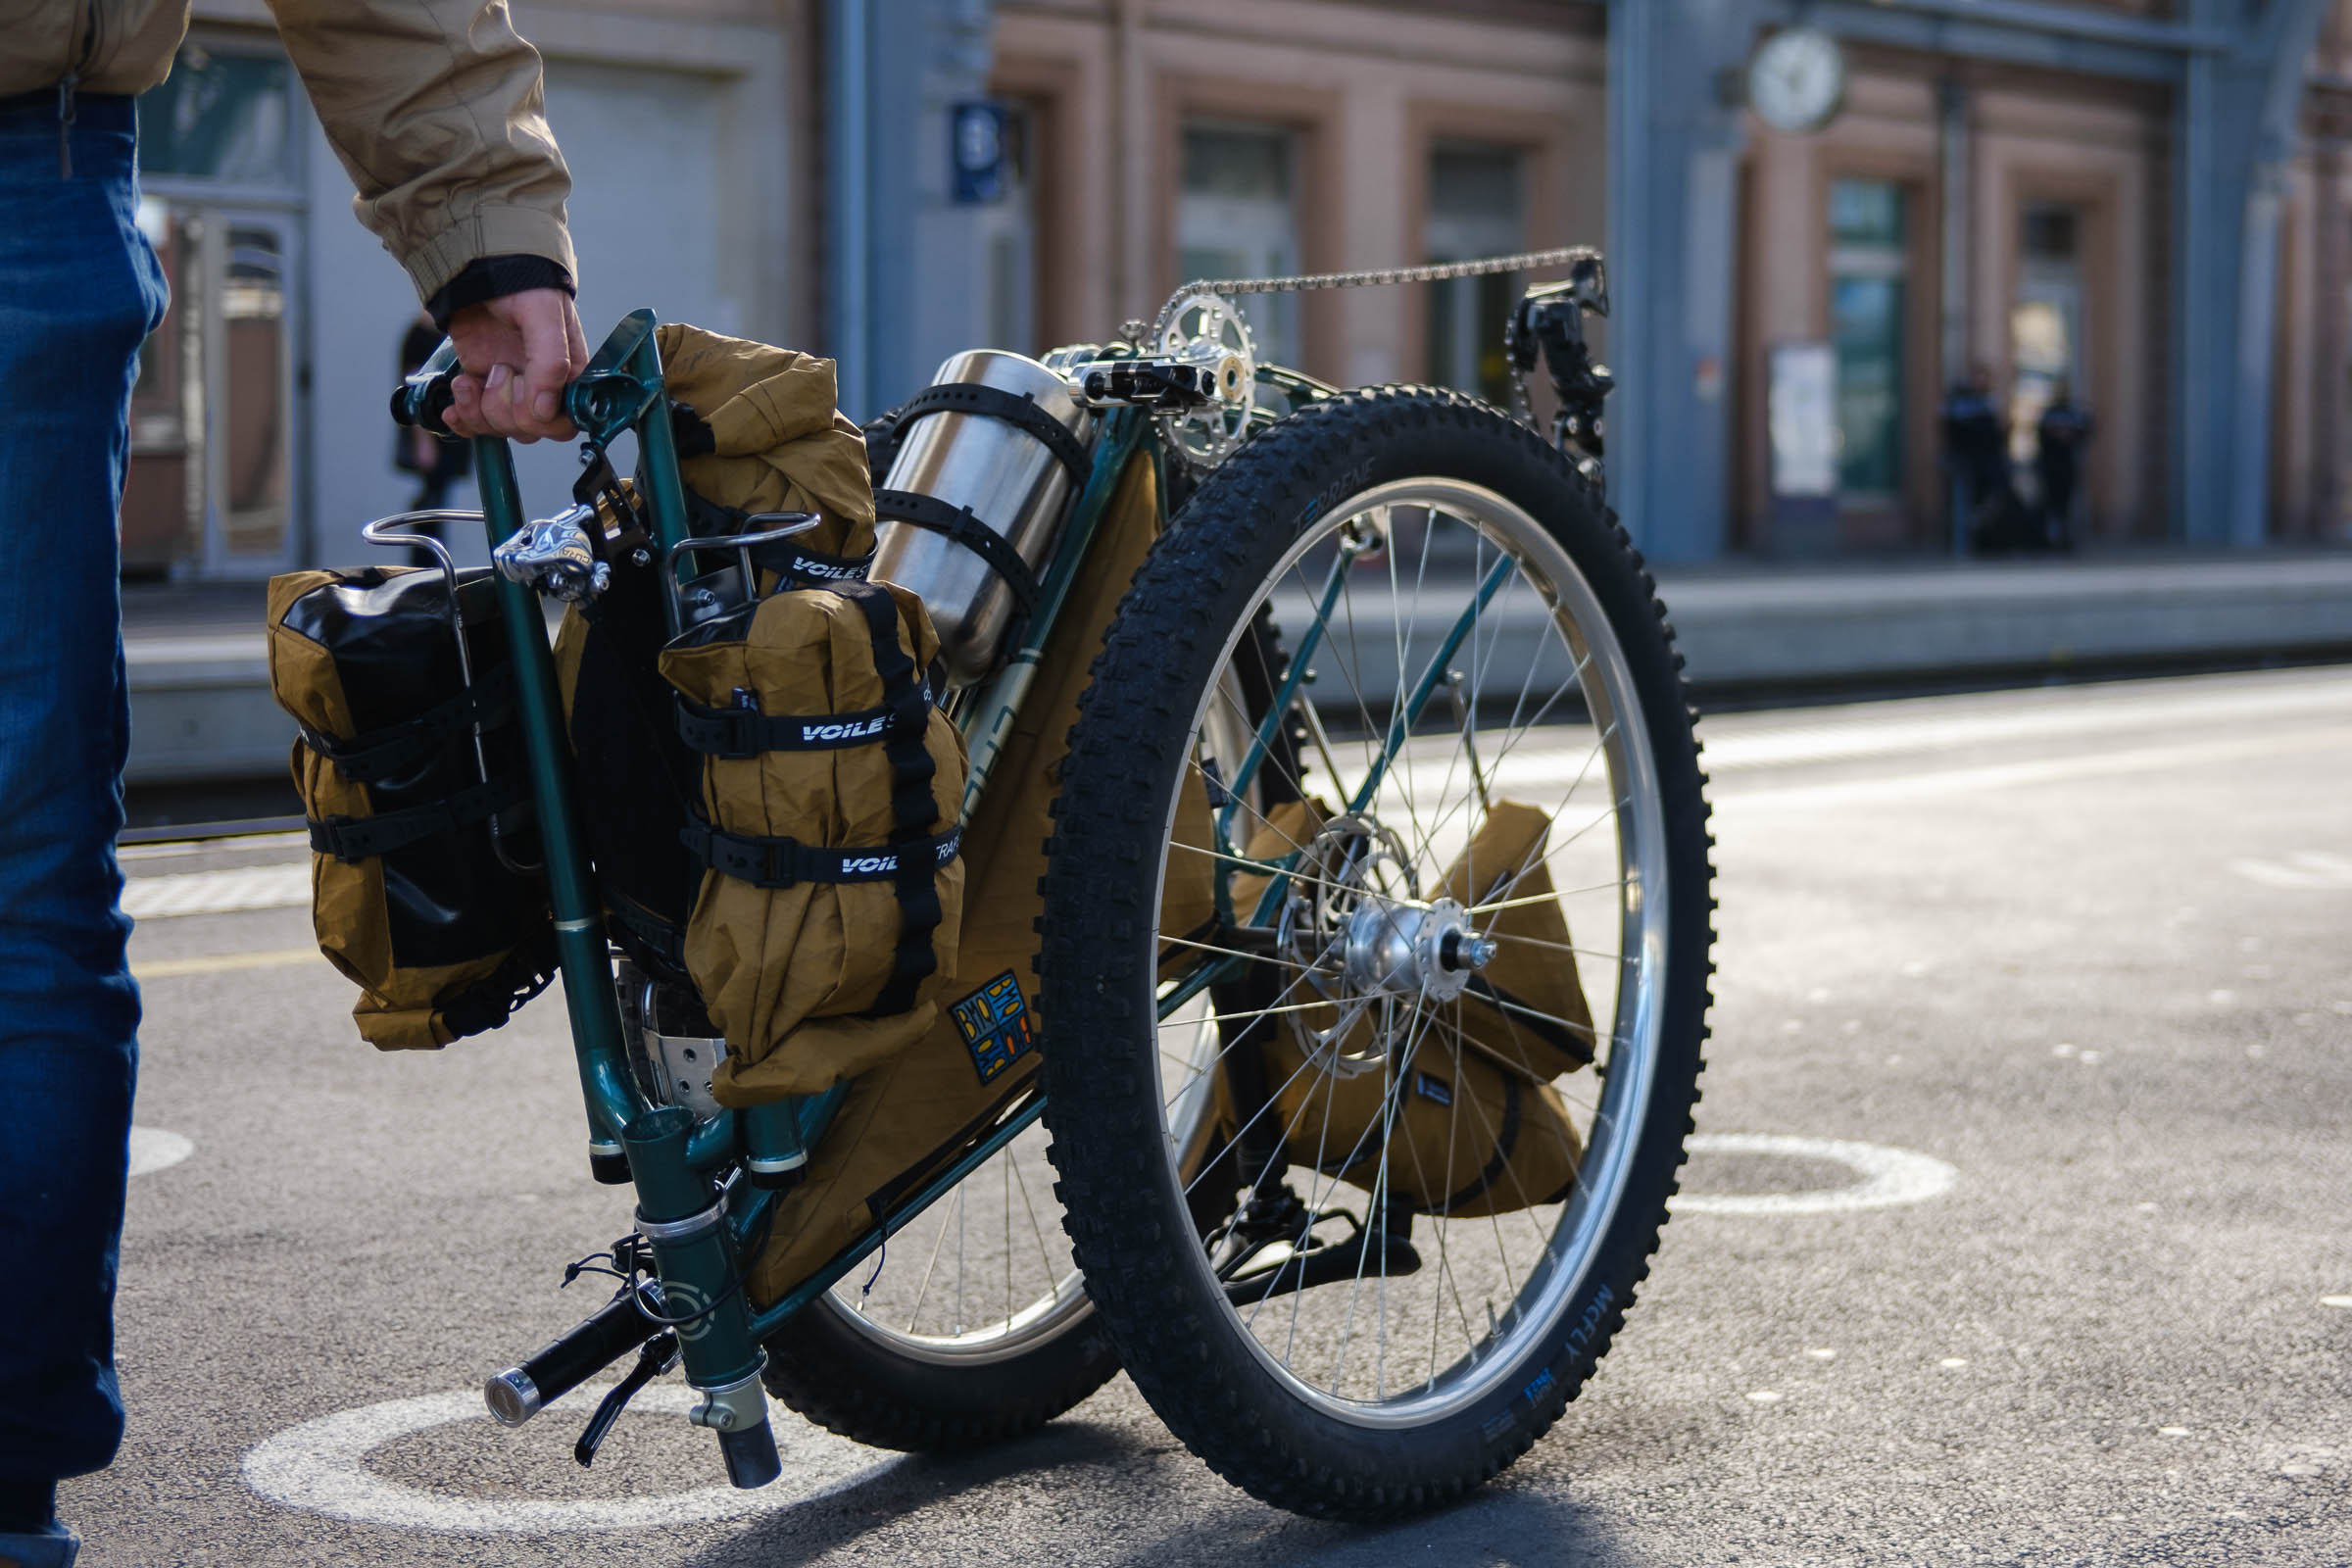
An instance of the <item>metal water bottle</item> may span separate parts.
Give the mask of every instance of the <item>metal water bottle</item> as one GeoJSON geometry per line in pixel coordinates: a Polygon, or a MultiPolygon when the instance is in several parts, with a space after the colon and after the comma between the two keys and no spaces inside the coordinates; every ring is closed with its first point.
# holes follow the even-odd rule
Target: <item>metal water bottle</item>
{"type": "MultiPolygon", "coordinates": [[[[1037,434],[990,414],[950,411],[925,414],[906,424],[882,489],[924,495],[967,511],[1005,540],[1035,571],[1045,568],[1070,508],[1075,482],[1068,466],[1037,434]]],[[[912,590],[922,598],[938,630],[950,687],[975,683],[995,669],[1016,606],[1012,592],[984,559],[944,534],[903,521],[882,521],[877,528],[877,553],[869,575],[912,590]]],[[[1074,399],[1063,379],[1036,360],[997,350],[972,350],[951,357],[938,371],[938,384],[973,383],[1027,398],[1091,453],[1098,431],[1095,416],[1074,399]]]]}

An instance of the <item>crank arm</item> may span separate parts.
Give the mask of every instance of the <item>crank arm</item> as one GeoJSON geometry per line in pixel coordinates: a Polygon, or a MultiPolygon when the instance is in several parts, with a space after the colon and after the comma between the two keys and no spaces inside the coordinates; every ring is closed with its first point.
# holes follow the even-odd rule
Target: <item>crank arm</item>
{"type": "Polygon", "coordinates": [[[1407,1238],[1379,1227],[1359,1227],[1347,1239],[1295,1252],[1273,1268],[1223,1281],[1223,1291],[1232,1303],[1246,1304],[1372,1273],[1392,1279],[1416,1273],[1421,1266],[1420,1256],[1407,1238]]]}

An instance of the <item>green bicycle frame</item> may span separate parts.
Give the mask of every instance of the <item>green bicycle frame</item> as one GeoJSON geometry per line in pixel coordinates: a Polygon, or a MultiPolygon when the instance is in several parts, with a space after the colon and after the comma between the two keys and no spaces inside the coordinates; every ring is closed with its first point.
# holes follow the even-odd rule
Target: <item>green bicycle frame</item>
{"type": "MultiPolygon", "coordinates": [[[[604,916],[582,831],[554,663],[537,596],[529,586],[500,578],[497,592],[510,642],[559,956],[593,1152],[628,1155],[641,1217],[653,1229],[673,1229],[682,1208],[722,1204],[730,1247],[656,1247],[656,1263],[665,1301],[704,1303],[706,1330],[682,1340],[687,1374],[697,1387],[717,1387],[759,1366],[758,1346],[1038,1119],[1046,1103],[1041,1090],[1016,1102],[970,1149],[778,1301],[754,1312],[744,1294],[742,1273],[776,1208],[777,1195],[722,1176],[741,1156],[738,1116],[726,1111],[681,1135],[678,1117],[653,1104],[629,1068],[604,916]]],[[[961,711],[970,763],[961,814],[970,821],[1041,665],[1050,636],[1128,465],[1140,457],[1153,464],[1164,508],[1166,455],[1153,419],[1141,409],[1105,413],[1090,473],[1042,579],[1039,609],[1005,664],[961,711]]],[[[655,539],[663,551],[691,533],[651,311],[625,317],[565,393],[565,409],[589,448],[601,453],[623,433],[634,433],[655,539]]],[[[1410,689],[1352,806],[1364,806],[1503,576],[1498,565],[1410,689]]],[[[1325,632],[1351,559],[1344,551],[1323,587],[1317,611],[1232,782],[1238,796],[1270,755],[1282,715],[1298,698],[1306,661],[1325,632]]],[[[495,549],[526,525],[510,448],[502,438],[474,442],[487,541],[495,549]]],[[[1262,862],[1232,855],[1230,805],[1214,818],[1219,851],[1271,876],[1253,917],[1279,906],[1298,856],[1262,862]]],[[[1160,1000],[1162,1017],[1213,983],[1239,959],[1204,963],[1160,1000]]],[[[846,1093],[839,1087],[796,1106],[803,1139],[813,1145],[846,1093]]],[[[427,381],[454,370],[447,345],[408,387],[410,415],[426,408],[427,381]]]]}

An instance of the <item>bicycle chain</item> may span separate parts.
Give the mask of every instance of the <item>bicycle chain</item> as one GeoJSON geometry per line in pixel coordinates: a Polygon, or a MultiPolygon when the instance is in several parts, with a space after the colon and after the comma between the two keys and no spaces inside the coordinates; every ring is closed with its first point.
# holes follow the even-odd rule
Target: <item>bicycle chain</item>
{"type": "MultiPolygon", "coordinates": [[[[1598,257],[1599,253],[1590,246],[1572,246],[1497,257],[1398,268],[1253,278],[1200,279],[1186,283],[1168,297],[1151,330],[1152,341],[1159,341],[1170,323],[1170,314],[1187,296],[1203,292],[1223,295],[1293,293],[1338,288],[1431,282],[1565,266],[1598,257]]],[[[1514,416],[1532,426],[1535,422],[1523,375],[1514,364],[1512,370],[1514,416]]]]}

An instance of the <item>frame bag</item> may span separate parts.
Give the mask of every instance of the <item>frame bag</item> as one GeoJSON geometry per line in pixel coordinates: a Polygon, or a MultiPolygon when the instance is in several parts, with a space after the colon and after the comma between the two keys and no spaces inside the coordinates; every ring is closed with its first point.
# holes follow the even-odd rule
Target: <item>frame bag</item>
{"type": "Polygon", "coordinates": [[[512,672],[492,580],[481,571],[461,574],[457,597],[473,682],[464,679],[443,573],[429,567],[280,574],[269,584],[268,631],[272,693],[299,726],[291,760],[313,846],[313,922],[321,953],[363,991],[353,1014],[362,1037],[380,1049],[430,1049],[499,1025],[547,984],[555,969],[553,930],[528,819],[529,782],[514,712],[512,672]]]}

